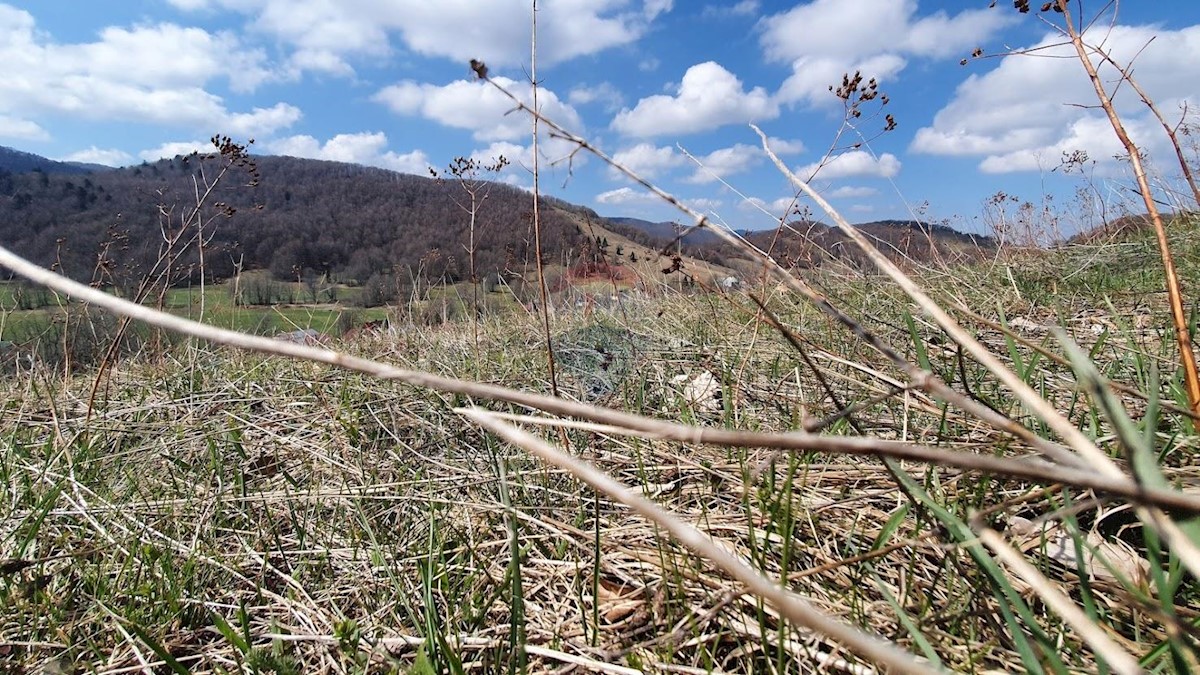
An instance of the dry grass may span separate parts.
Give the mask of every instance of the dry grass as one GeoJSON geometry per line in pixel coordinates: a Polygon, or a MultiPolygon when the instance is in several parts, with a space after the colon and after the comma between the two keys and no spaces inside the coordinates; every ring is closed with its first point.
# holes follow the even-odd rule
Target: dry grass
{"type": "MultiPolygon", "coordinates": [[[[297,672],[500,672],[524,661],[531,672],[738,672],[871,671],[842,645],[792,624],[747,588],[626,507],[480,431],[453,410],[482,400],[221,348],[201,348],[164,363],[125,362],[112,373],[99,411],[86,421],[86,383],[46,373],[7,382],[2,475],[8,488],[2,534],[5,658],[21,670],[53,664],[82,671],[297,672]]],[[[976,546],[946,523],[982,511],[1001,529],[1007,513],[1100,533],[1103,541],[1126,541],[1145,557],[1142,532],[1117,514],[1101,520],[1087,492],[918,464],[902,465],[913,484],[900,486],[882,462],[867,457],[731,448],[569,428],[572,452],[710,536],[713,543],[808,600],[813,608],[957,671],[1018,670],[1028,667],[1008,614],[1023,606],[1035,623],[1019,625],[1038,660],[1091,670],[1098,665],[1079,637],[1012,575],[1013,598],[973,557],[976,546]]],[[[615,313],[557,317],[556,333],[594,324],[628,327],[637,338],[632,365],[602,405],[712,427],[784,432],[836,412],[821,383],[777,333],[763,329],[746,299],[707,295],[641,302],[615,313]],[[712,372],[723,385],[720,399],[689,401],[675,376],[712,372]]],[[[913,389],[880,401],[902,375],[808,307],[777,298],[770,301],[781,322],[807,342],[822,377],[843,402],[864,404],[850,417],[866,436],[1007,456],[1023,455],[1022,445],[913,389]]],[[[345,348],[397,366],[526,389],[545,390],[536,317],[508,318],[481,325],[481,352],[475,352],[467,325],[403,332],[345,348]]],[[[1026,552],[1056,587],[1078,600],[1083,591],[1102,630],[1130,653],[1144,655],[1172,640],[1191,645],[1195,583],[1186,578],[1168,606],[1150,581],[1105,578],[1038,553],[1036,543],[1026,552]]],[[[839,302],[861,311],[873,330],[898,342],[905,340],[904,304],[869,280],[843,285],[839,302]]],[[[1097,421],[1080,402],[1065,367],[1043,359],[1026,376],[1084,424],[1097,421]]],[[[1160,433],[1173,441],[1163,471],[1174,484],[1200,485],[1189,458],[1196,445],[1166,419],[1160,433]]],[[[970,363],[976,394],[1020,419],[1021,411],[970,363]]],[[[957,351],[928,347],[934,372],[957,370],[957,351]]],[[[856,433],[844,417],[826,429],[833,438],[856,433]]],[[[1004,344],[1003,334],[984,331],[985,343],[1004,344]]],[[[1131,359],[1132,345],[1113,353],[1131,359]]]]}

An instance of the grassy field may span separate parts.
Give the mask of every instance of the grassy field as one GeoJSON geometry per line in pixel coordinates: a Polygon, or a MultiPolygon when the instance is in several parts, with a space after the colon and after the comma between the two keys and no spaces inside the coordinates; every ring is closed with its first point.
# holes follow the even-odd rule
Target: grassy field
{"type": "MultiPolygon", "coordinates": [[[[352,311],[357,321],[362,322],[387,318],[387,308],[353,308],[347,304],[324,302],[268,305],[235,305],[232,300],[231,282],[223,282],[204,288],[170,288],[164,297],[163,308],[168,312],[212,325],[255,334],[268,335],[310,328],[329,334],[336,334],[340,316],[352,311]]],[[[0,340],[26,342],[38,339],[54,321],[61,322],[74,306],[44,292],[38,304],[45,302],[47,306],[21,310],[14,294],[30,292],[15,283],[0,283],[0,340]]],[[[288,284],[300,299],[304,297],[303,288],[298,284],[288,284]]],[[[356,289],[342,289],[341,296],[353,299],[356,289]]],[[[157,305],[157,299],[150,299],[146,304],[157,305]]]]}
{"type": "MultiPolygon", "coordinates": [[[[0,436],[0,607],[0,662],[16,672],[341,673],[594,672],[729,673],[876,672],[843,644],[801,628],[737,581],[626,506],[474,425],[457,411],[465,405],[524,415],[529,407],[377,379],[315,363],[181,344],[166,354],[122,361],[105,379],[89,412],[93,376],[40,371],[5,378],[0,436]]],[[[1074,486],[1067,473],[1011,477],[944,463],[880,458],[887,442],[1036,467],[1022,458],[1057,435],[883,278],[827,268],[810,279],[834,305],[962,396],[1030,430],[1016,436],[918,387],[889,359],[811,305],[774,287],[753,289],[788,333],[770,327],[746,294],[633,296],[612,309],[558,314],[551,325],[562,397],[713,430],[820,433],[829,447],[782,451],[593,427],[527,427],[667,509],[770,580],[803,596],[819,611],[895,644],[933,671],[1066,673],[1103,671],[1105,662],[1029,580],[980,541],[998,531],[1099,631],[1154,673],[1196,668],[1200,586],[1173,549],[1142,526],[1124,499],[1074,486]],[[846,438],[876,443],[864,456],[831,451],[846,438]]],[[[1021,378],[1117,462],[1194,495],[1200,488],[1196,433],[1175,406],[1185,404],[1162,295],[1154,284],[1155,243],[1141,235],[1129,241],[1006,256],[972,268],[925,272],[922,284],[1021,378]],[[1054,328],[1078,342],[1102,376],[1125,387],[1102,396],[1081,380],[1054,328]]],[[[478,349],[466,323],[419,327],[339,345],[347,352],[408,369],[537,392],[550,391],[539,317],[515,311],[483,321],[478,349]]],[[[1172,235],[1186,284],[1195,286],[1200,229],[1193,224],[1172,235]]],[[[272,328],[325,325],[334,308],[287,308],[272,328]]],[[[250,326],[212,290],[206,319],[218,325],[250,326]]],[[[196,315],[194,297],[172,293],[171,312],[196,315]]]]}

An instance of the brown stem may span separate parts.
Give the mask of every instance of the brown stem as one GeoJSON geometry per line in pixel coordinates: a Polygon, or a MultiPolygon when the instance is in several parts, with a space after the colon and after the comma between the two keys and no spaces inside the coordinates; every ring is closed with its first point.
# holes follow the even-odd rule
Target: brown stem
{"type": "MultiPolygon", "coordinates": [[[[1072,20],[1066,2],[1058,0],[1058,6],[1063,13],[1065,26],[1079,59],[1086,71],[1098,98],[1118,138],[1128,154],[1141,195],[1154,228],[1163,263],[1169,303],[1175,331],[1190,409],[1196,413],[1200,413],[1200,376],[1192,347],[1187,318],[1183,306],[1181,288],[1168,241],[1165,226],[1154,200],[1137,145],[1132,141],[1114,107],[1110,96],[1106,91],[1094,64],[1090,59],[1087,46],[1072,20]]],[[[1200,432],[1200,425],[1193,420],[1193,428],[1200,432]]]]}

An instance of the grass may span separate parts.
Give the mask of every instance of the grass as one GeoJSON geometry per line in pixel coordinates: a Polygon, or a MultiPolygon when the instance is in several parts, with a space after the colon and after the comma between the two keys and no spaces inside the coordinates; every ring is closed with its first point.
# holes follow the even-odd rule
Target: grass
{"type": "MultiPolygon", "coordinates": [[[[116,365],[91,416],[84,408],[92,378],[37,370],[5,379],[0,434],[0,601],[0,651],[17,672],[57,667],[63,672],[552,672],[572,663],[655,672],[865,672],[866,665],[838,645],[799,628],[652,523],[471,424],[453,409],[479,401],[296,361],[182,343],[161,358],[133,357],[116,365]]],[[[603,429],[568,429],[570,450],[706,532],[716,543],[833,616],[874,632],[933,665],[964,672],[1076,672],[1102,669],[1094,651],[978,539],[980,526],[1005,530],[1019,518],[1065,531],[1068,554],[1054,548],[1052,533],[1032,535],[1025,557],[1148,670],[1171,673],[1195,666],[1200,588],[1173,552],[1115,503],[1067,486],[1004,479],[964,470],[865,457],[724,447],[619,435],[603,429]]],[[[556,348],[581,354],[564,373],[564,391],[618,409],[718,428],[787,432],[838,412],[833,400],[859,409],[829,422],[822,433],[892,439],[1005,457],[1027,454],[1026,445],[914,389],[885,397],[903,377],[888,362],[807,305],[777,293],[765,301],[818,367],[812,372],[787,341],[755,320],[755,308],[742,296],[668,294],[627,298],[620,307],[555,316],[556,348]],[[690,401],[683,384],[705,371],[722,384],[719,399],[690,401]]],[[[1121,292],[1140,283],[1141,240],[1086,249],[1077,248],[928,275],[925,285],[948,306],[960,303],[1012,334],[975,322],[976,335],[1115,458],[1133,448],[1133,470],[1169,485],[1198,489],[1197,438],[1170,405],[1182,401],[1164,306],[1158,296],[1121,292]],[[1063,327],[1097,366],[1081,384],[1052,327],[1063,327]],[[1146,396],[1095,393],[1100,377],[1127,384],[1146,396]],[[1038,296],[1039,284],[1058,269],[1059,291],[1038,296]],[[1133,308],[1149,314],[1145,326],[1128,319],[1133,308]]],[[[479,352],[466,322],[403,330],[387,339],[364,337],[339,348],[408,368],[539,391],[549,389],[536,317],[519,312],[482,320],[479,352]]],[[[815,279],[838,305],[954,386],[1047,436],[1025,408],[879,278],[828,269],[815,279]]],[[[329,310],[286,308],[279,321],[318,326],[329,310]]],[[[1194,223],[1176,240],[1179,260],[1200,260],[1194,223]]],[[[212,288],[209,320],[242,326],[212,288]]],[[[172,312],[194,307],[173,293],[172,312]]],[[[495,411],[526,412],[490,402],[495,411]]]]}
{"type": "MultiPolygon", "coordinates": [[[[339,317],[351,311],[363,322],[388,318],[388,309],[383,307],[352,308],[336,303],[305,303],[264,306],[234,305],[231,296],[231,282],[224,282],[204,288],[169,288],[162,307],[171,313],[217,326],[254,334],[268,335],[310,328],[329,334],[338,333],[339,317]]],[[[0,339],[21,343],[31,342],[46,334],[52,324],[63,321],[70,311],[79,309],[70,303],[57,301],[52,294],[45,293],[48,306],[32,309],[18,309],[14,294],[20,291],[15,283],[0,283],[0,339]]],[[[301,285],[292,283],[293,290],[300,298],[305,296],[301,285]]],[[[342,288],[341,295],[348,297],[354,295],[355,290],[342,288]]]]}

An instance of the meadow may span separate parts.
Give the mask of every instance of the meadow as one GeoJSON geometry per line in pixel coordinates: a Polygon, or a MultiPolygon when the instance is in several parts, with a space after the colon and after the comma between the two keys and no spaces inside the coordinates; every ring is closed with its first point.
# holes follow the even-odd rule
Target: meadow
{"type": "MultiPolygon", "coordinates": [[[[820,266],[788,267],[542,115],[490,77],[486,63],[472,59],[469,68],[544,131],[608,164],[744,255],[741,284],[728,288],[681,255],[645,261],[628,288],[590,279],[612,302],[588,302],[549,288],[540,241],[537,152],[532,153],[535,301],[490,296],[492,312],[466,311],[471,285],[434,288],[360,315],[389,317],[389,328],[311,346],[264,338],[278,331],[342,323],[336,304],[288,304],[252,310],[232,306],[228,289],[169,290],[164,313],[71,282],[0,248],[0,264],[73,300],[25,309],[8,286],[2,327],[62,348],[59,358],[12,359],[0,380],[0,608],[0,668],[38,673],[803,673],[1200,672],[1200,384],[1192,346],[1199,314],[1200,220],[1183,205],[1200,196],[1175,130],[1159,114],[1189,189],[1172,190],[1175,216],[1159,221],[1159,197],[1096,69],[1136,88],[1131,72],[1081,37],[1073,3],[1055,0],[1033,13],[1062,27],[1120,140],[1148,217],[1144,226],[1063,243],[1028,219],[994,223],[1001,246],[969,262],[922,259],[887,257],[771,151],[767,134],[750,125],[796,193],[832,218],[853,257],[826,256],[820,266]],[[70,356],[69,344],[108,345],[88,357],[70,356]]],[[[839,89],[852,149],[869,144],[865,123],[897,128],[874,79],[847,72],[839,89]]],[[[204,245],[211,205],[197,197],[153,266],[170,271],[204,245]]],[[[216,156],[227,169],[253,163],[245,148],[225,138],[216,156]]]]}
{"type": "MultiPolygon", "coordinates": [[[[539,425],[556,423],[521,406],[379,379],[335,367],[192,342],[115,363],[89,408],[95,374],[37,370],[5,380],[0,481],[6,486],[0,591],[3,661],[22,672],[554,672],[573,667],[585,672],[875,672],[863,659],[796,623],[638,513],[475,425],[460,411],[473,405],[539,425]]],[[[980,544],[980,532],[995,529],[1014,539],[1045,580],[1077,602],[1090,621],[1153,672],[1194,666],[1200,589],[1171,551],[1113,495],[1042,477],[811,449],[799,451],[691,441],[580,422],[546,430],[544,436],[706,533],[713,543],[830,615],[882,637],[935,670],[1069,672],[1098,670],[1103,662],[1028,582],[980,544]]],[[[1032,446],[906,383],[906,375],[836,322],[771,283],[752,289],[785,332],[764,327],[759,307],[742,294],[663,292],[625,297],[615,308],[556,314],[552,325],[562,397],[706,429],[810,433],[815,439],[870,438],[1011,462],[1026,463],[1032,446]],[[711,374],[715,390],[689,387],[703,373],[711,374]]],[[[1122,436],[1126,423],[1151,448],[1164,481],[1193,496],[1200,488],[1192,431],[1161,294],[1127,293],[1156,244],[1146,232],[1129,238],[1047,251],[1014,251],[973,267],[923,271],[918,278],[1014,371],[1116,461],[1135,462],[1122,436]],[[1081,345],[1130,419],[1115,419],[1111,402],[1088,391],[1055,329],[1081,345]],[[1060,280],[1057,295],[1039,295],[1049,275],[1060,280]]],[[[343,352],[411,371],[538,391],[548,390],[539,317],[515,311],[482,319],[478,343],[469,322],[414,326],[334,345],[343,352]]],[[[827,266],[810,279],[875,334],[965,394],[1047,439],[1052,432],[878,275],[827,266]]],[[[1195,220],[1172,234],[1181,260],[1200,260],[1195,220]]],[[[183,293],[171,295],[173,312],[187,312],[183,293]]],[[[212,288],[212,316],[221,316],[220,291],[212,288]]]]}

